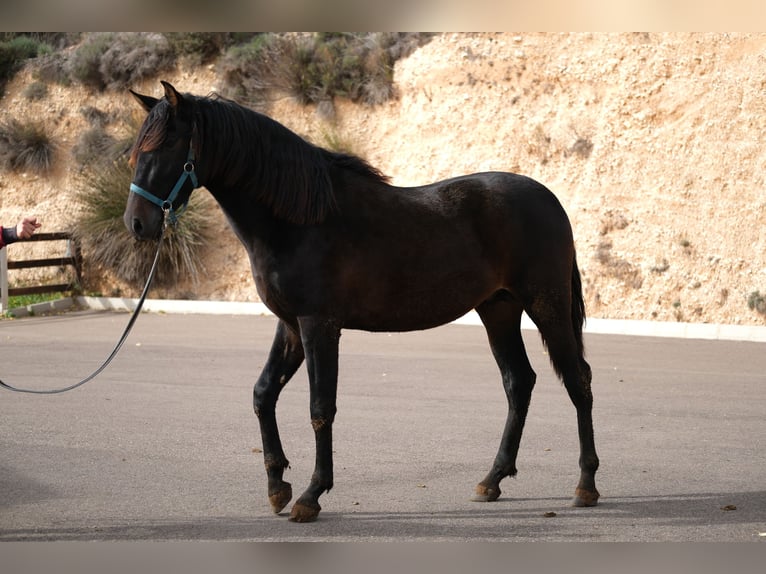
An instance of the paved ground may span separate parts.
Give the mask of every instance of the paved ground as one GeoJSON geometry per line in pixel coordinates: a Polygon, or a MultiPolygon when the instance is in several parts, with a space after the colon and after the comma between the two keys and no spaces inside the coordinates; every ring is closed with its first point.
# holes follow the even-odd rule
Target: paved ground
{"type": "MultiPolygon", "coordinates": [[[[321,499],[324,510],[315,524],[297,525],[269,512],[259,434],[251,405],[251,387],[269,348],[276,320],[266,317],[144,314],[116,361],[96,381],[68,394],[46,397],[0,392],[0,540],[376,540],[651,541],[766,541],[766,423],[766,345],[761,343],[598,335],[586,336],[594,377],[596,442],[603,465],[597,477],[603,504],[590,510],[568,507],[578,474],[575,411],[552,373],[535,331],[526,331],[529,353],[539,377],[519,458],[519,477],[505,480],[500,500],[492,504],[471,503],[468,498],[494,458],[505,415],[505,398],[481,327],[452,325],[425,332],[402,334],[343,333],[338,417],[335,428],[335,488],[321,499]]],[[[0,378],[17,386],[53,387],[71,383],[90,372],[107,355],[128,319],[127,314],[87,312],[0,322],[0,378]]],[[[302,369],[283,393],[279,408],[282,438],[292,464],[287,476],[298,494],[306,485],[313,466],[313,434],[309,425],[306,371],[302,369]]]]}

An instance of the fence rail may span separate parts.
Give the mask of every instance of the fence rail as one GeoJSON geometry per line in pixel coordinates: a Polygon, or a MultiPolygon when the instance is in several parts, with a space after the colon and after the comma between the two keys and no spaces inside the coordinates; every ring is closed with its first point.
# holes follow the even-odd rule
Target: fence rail
{"type": "Polygon", "coordinates": [[[0,249],[0,312],[6,311],[8,307],[8,296],[60,292],[70,290],[77,284],[81,283],[82,267],[82,256],[79,242],[69,232],[54,232],[50,233],[38,233],[27,239],[22,240],[18,242],[66,241],[66,252],[64,256],[39,259],[23,260],[8,260],[8,247],[0,249]],[[13,270],[46,267],[64,267],[69,266],[75,268],[75,282],[8,288],[8,271],[13,270]]]}

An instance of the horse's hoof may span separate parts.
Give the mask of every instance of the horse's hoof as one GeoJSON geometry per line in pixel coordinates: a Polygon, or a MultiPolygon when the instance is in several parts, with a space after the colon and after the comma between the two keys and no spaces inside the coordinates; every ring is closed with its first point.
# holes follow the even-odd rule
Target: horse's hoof
{"type": "Polygon", "coordinates": [[[290,522],[306,523],[315,521],[322,507],[317,502],[315,506],[299,502],[296,502],[293,506],[289,519],[290,522]]]}
{"type": "Polygon", "coordinates": [[[284,481],[278,490],[269,495],[269,499],[272,509],[275,514],[279,514],[286,506],[292,498],[292,491],[291,484],[284,481]]]}
{"type": "Polygon", "coordinates": [[[592,507],[597,505],[599,497],[598,491],[588,491],[583,489],[577,488],[575,494],[572,504],[575,507],[592,507]]]}
{"type": "Polygon", "coordinates": [[[501,491],[499,487],[488,487],[482,484],[478,484],[476,487],[475,494],[471,497],[471,501],[478,502],[491,502],[495,501],[499,498],[501,491]]]}

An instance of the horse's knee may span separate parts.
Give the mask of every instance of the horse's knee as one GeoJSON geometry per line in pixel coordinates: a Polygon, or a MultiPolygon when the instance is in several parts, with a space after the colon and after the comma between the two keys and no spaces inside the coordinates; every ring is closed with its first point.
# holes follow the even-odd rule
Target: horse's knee
{"type": "Polygon", "coordinates": [[[258,387],[255,387],[253,393],[253,408],[255,413],[258,418],[260,418],[263,406],[264,406],[264,394],[259,391],[258,387]]]}
{"type": "Polygon", "coordinates": [[[510,376],[504,377],[503,382],[507,397],[513,401],[513,405],[517,408],[524,407],[528,407],[536,381],[536,373],[531,370],[522,375],[510,376]]]}
{"type": "Polygon", "coordinates": [[[312,417],[311,422],[312,427],[315,433],[320,432],[332,424],[333,420],[321,417],[312,417]]]}
{"type": "Polygon", "coordinates": [[[260,418],[262,413],[271,412],[273,413],[275,410],[278,394],[272,391],[268,385],[259,382],[254,386],[253,393],[253,405],[254,411],[257,417],[260,418]]]}
{"type": "Polygon", "coordinates": [[[311,423],[315,433],[331,426],[334,420],[337,410],[337,408],[335,404],[328,401],[316,401],[311,404],[310,409],[311,423]]]}

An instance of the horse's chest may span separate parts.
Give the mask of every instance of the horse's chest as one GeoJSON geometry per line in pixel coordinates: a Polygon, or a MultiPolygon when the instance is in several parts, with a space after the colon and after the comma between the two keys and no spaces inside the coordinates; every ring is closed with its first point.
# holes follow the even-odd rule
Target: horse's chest
{"type": "Polygon", "coordinates": [[[307,312],[316,305],[316,300],[323,291],[317,280],[317,274],[305,269],[292,266],[287,268],[275,267],[265,267],[261,269],[254,269],[254,279],[259,296],[266,306],[279,316],[298,316],[307,312]]]}

